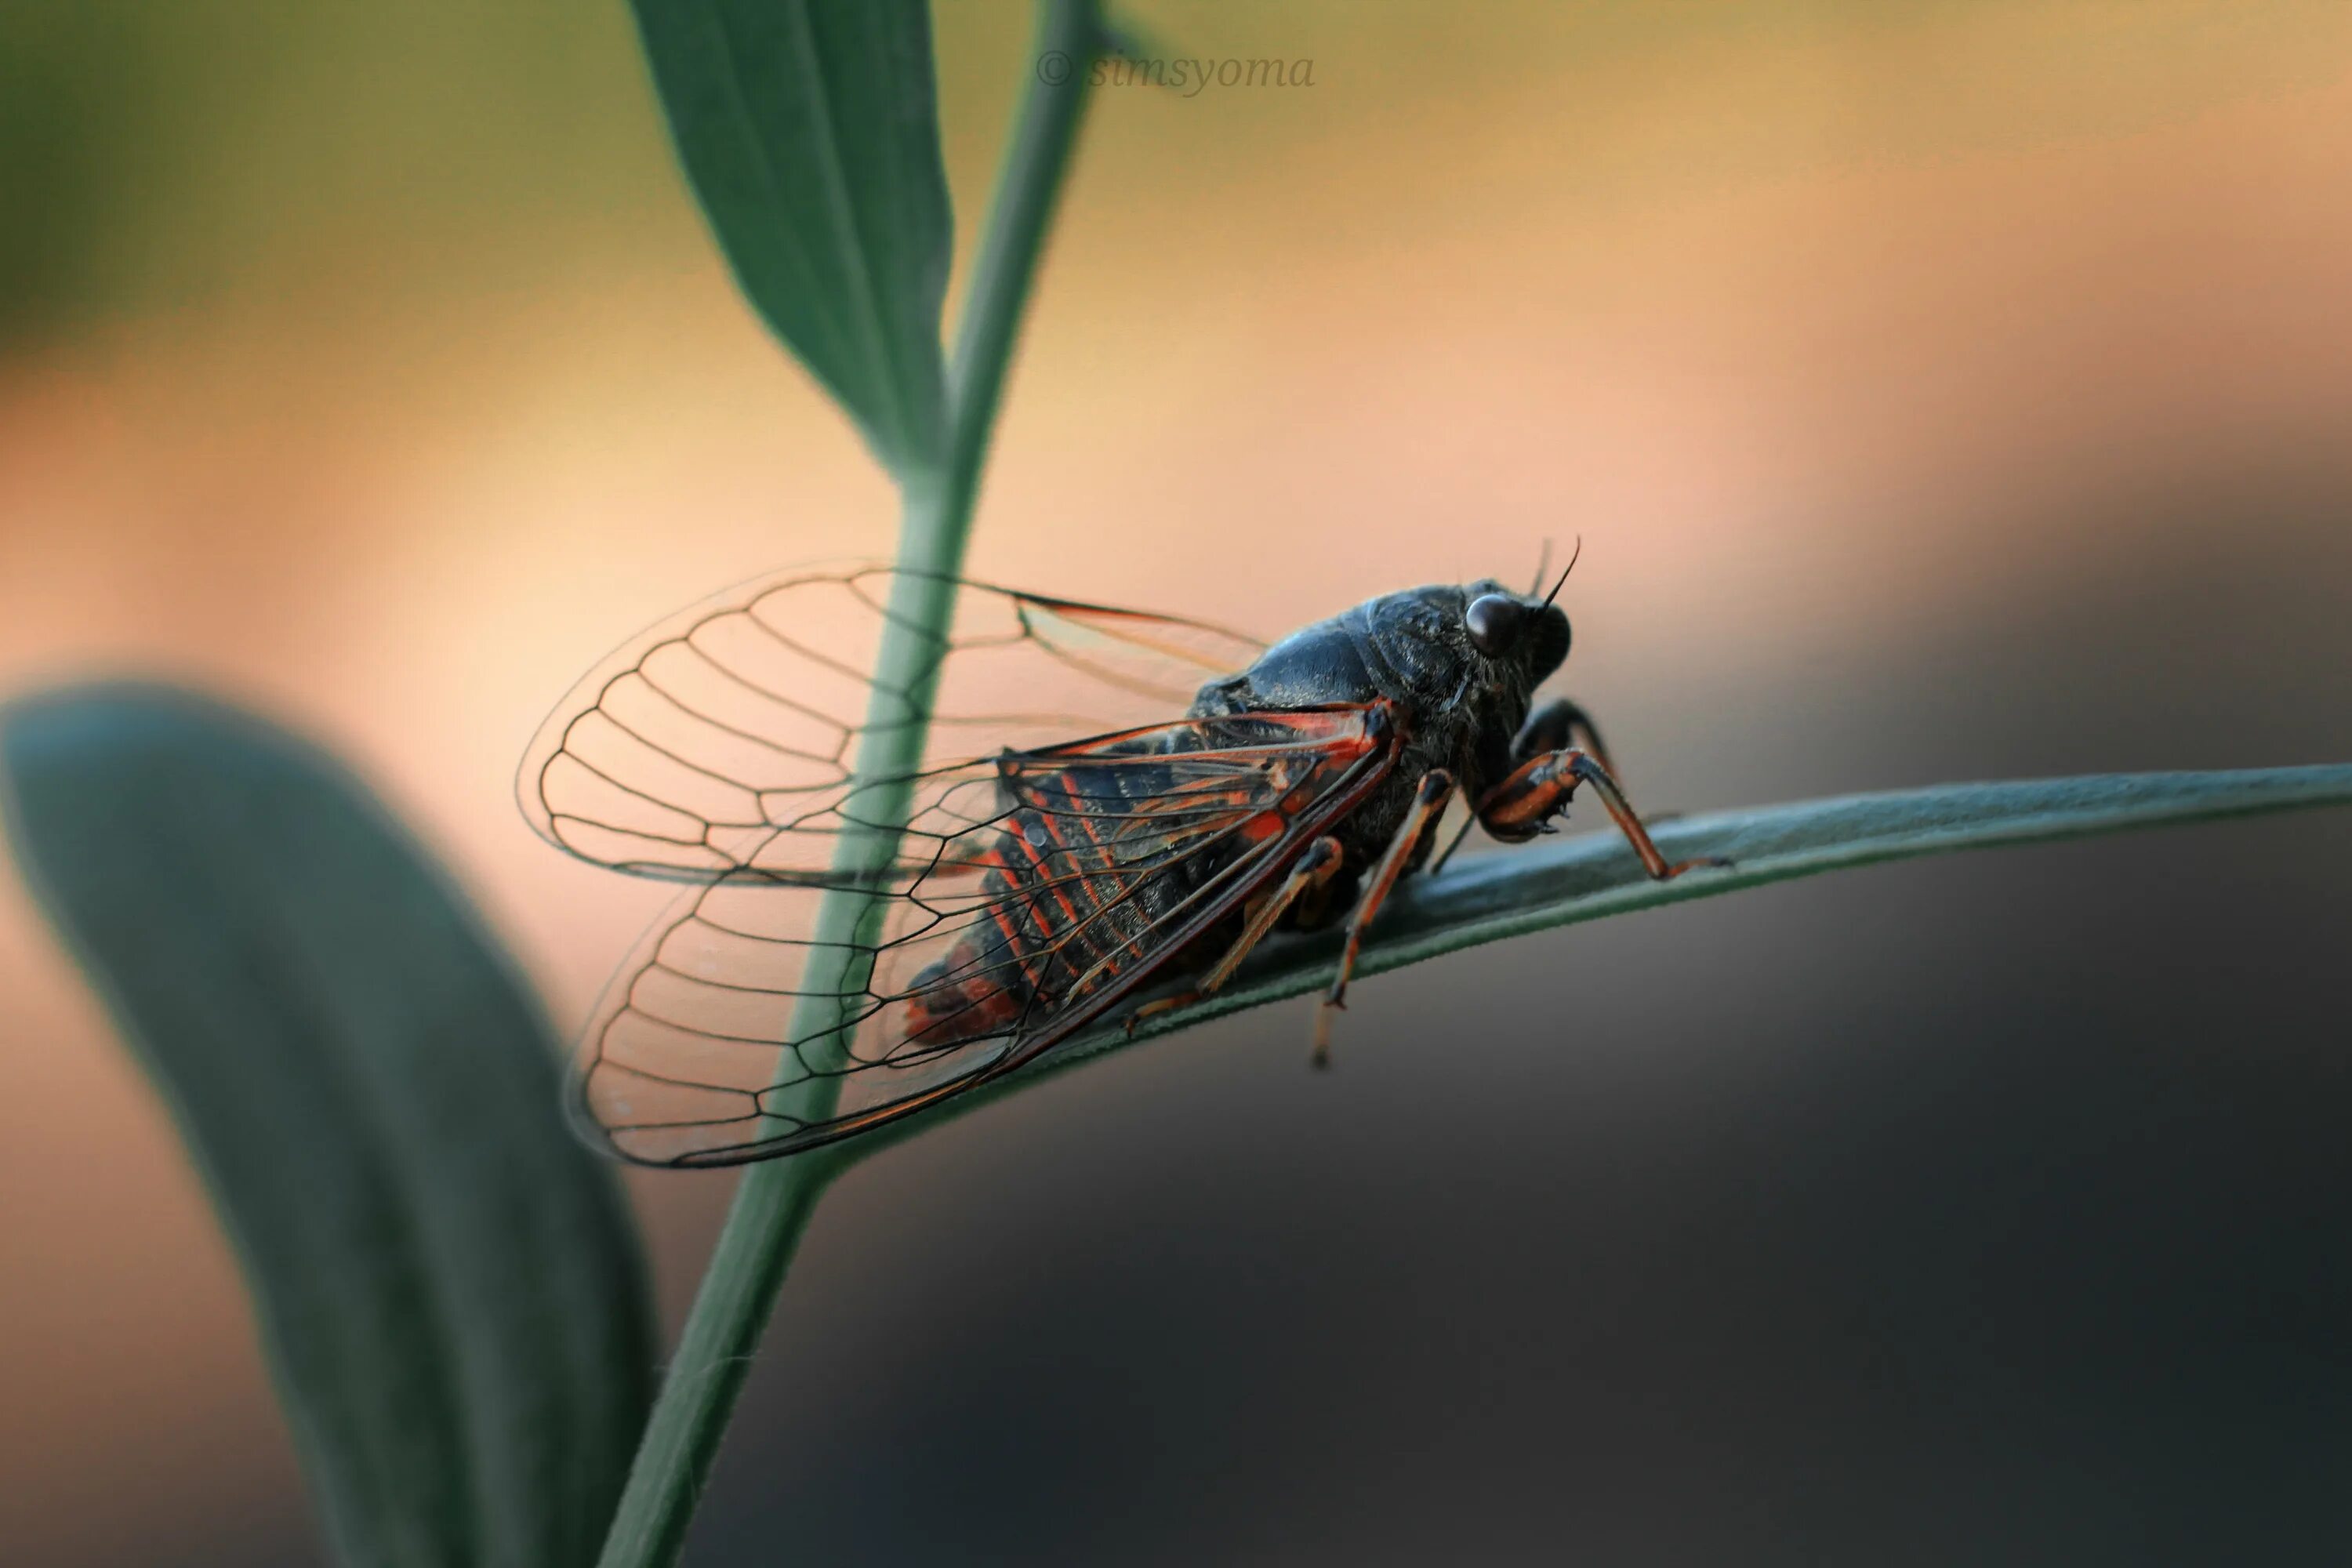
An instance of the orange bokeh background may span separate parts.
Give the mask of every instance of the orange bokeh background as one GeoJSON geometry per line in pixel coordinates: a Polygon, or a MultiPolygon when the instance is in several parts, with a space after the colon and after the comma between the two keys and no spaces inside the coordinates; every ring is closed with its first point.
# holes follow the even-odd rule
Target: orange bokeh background
{"type": "MultiPolygon", "coordinates": [[[[2340,500],[2352,497],[2352,12],[2327,4],[1954,4],[1926,7],[1143,6],[1152,28],[1187,54],[1311,57],[1311,87],[1099,95],[1012,384],[971,559],[992,579],[1276,630],[1407,582],[1530,572],[1542,541],[1578,535],[1576,683],[1641,781],[1681,807],[1927,781],[1848,733],[1830,744],[1778,717],[1885,700],[1881,673],[1981,643],[2162,561],[2248,558],[2282,584],[2352,581],[2340,500]],[[2316,500],[2261,514],[2199,504],[2252,476],[2316,500]]],[[[324,740],[373,781],[457,868],[570,1028],[664,893],[564,860],[526,833],[509,798],[513,765],[545,708],[612,645],[681,604],[775,564],[890,549],[894,498],[845,424],[741,307],[668,165],[623,16],[514,5],[459,26],[444,5],[344,30],[243,17],[269,51],[141,55],[143,70],[227,73],[171,112],[89,245],[112,265],[0,347],[0,686],[11,692],[94,672],[153,672],[236,696],[324,740]]],[[[299,1484],[226,1251],[161,1110],[14,879],[0,893],[0,1533],[19,1561],[91,1563],[190,1556],[299,1514],[299,1484]]],[[[1027,49],[1020,8],[949,5],[938,38],[960,229],[968,243],[1027,49]]],[[[725,1190],[718,1180],[638,1182],[674,1316],[725,1190]]],[[[2320,760],[2323,747],[2224,758],[2179,735],[2134,756],[2048,755],[2048,767],[2320,760]]],[[[2146,671],[2047,670],[2020,701],[2084,703],[2146,671]]],[[[53,221],[0,193],[0,226],[53,221]]]]}

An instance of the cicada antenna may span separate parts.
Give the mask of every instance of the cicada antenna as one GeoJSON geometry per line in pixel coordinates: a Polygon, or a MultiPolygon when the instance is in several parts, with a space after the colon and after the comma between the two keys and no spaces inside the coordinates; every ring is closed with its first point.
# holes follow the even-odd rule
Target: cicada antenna
{"type": "Polygon", "coordinates": [[[1581,538],[1579,534],[1570,562],[1552,589],[1543,602],[1545,607],[1549,607],[1557,597],[1580,554],[1581,538]]]}

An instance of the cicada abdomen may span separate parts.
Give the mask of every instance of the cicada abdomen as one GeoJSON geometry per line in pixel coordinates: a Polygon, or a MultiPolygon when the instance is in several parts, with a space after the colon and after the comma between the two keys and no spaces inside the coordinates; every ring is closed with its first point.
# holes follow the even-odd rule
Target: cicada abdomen
{"type": "MultiPolygon", "coordinates": [[[[1181,962],[1165,939],[1237,864],[1288,834],[1330,779],[1375,749],[1370,730],[1352,712],[1338,727],[1363,731],[1360,740],[1323,745],[1334,725],[1328,714],[1192,721],[1103,739],[1061,753],[1013,753],[998,760],[1003,827],[969,864],[979,878],[976,918],[951,948],[912,978],[901,1026],[909,1043],[942,1047],[1048,1018],[1129,979],[1131,971],[1181,962]]],[[[1213,924],[1196,940],[1212,946],[1220,933],[1213,924]]]]}

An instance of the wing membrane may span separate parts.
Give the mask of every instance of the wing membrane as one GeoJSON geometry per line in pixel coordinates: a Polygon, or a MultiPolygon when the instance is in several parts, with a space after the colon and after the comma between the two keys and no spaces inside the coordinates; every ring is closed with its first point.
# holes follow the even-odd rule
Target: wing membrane
{"type": "MultiPolygon", "coordinates": [[[[905,691],[879,687],[868,675],[901,574],[885,565],[784,572],[743,585],[649,629],[600,665],[555,709],[527,752],[517,786],[523,812],[544,838],[583,858],[639,874],[705,881],[752,868],[779,878],[822,875],[843,810],[858,740],[871,729],[908,722],[916,712],[905,691]]],[[[1213,626],[960,582],[950,633],[935,652],[939,678],[919,815],[958,781],[955,760],[984,748],[1034,748],[1182,710],[1202,681],[1249,663],[1262,645],[1213,626]]]]}
{"type": "Polygon", "coordinates": [[[1373,709],[1339,708],[1165,723],[944,767],[925,776],[895,881],[865,889],[866,918],[857,931],[822,932],[814,926],[820,883],[795,868],[857,816],[860,795],[848,791],[767,832],[708,885],[689,891],[646,939],[591,1022],[577,1066],[578,1105],[619,1153],[649,1163],[723,1164],[797,1151],[866,1130],[1039,1055],[1203,944],[1217,942],[1244,900],[1385,775],[1393,748],[1373,709]],[[767,865],[786,840],[795,844],[784,869],[767,865]]]}

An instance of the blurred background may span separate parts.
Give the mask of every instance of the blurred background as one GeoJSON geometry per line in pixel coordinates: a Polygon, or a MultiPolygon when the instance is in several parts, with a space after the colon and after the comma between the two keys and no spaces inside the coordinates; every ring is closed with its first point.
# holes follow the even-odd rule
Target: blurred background
{"type": "MultiPolygon", "coordinates": [[[[812,1228],[698,1523],[690,1562],[1513,1561],[2343,1562],[2352,1544],[2352,1053],[2347,1053],[2352,817],[2324,814],[1849,874],[1490,948],[1360,986],[1330,1076],[1309,1076],[1303,1008],[1269,1008],[1129,1054],[951,1126],[853,1174],[812,1228]]],[[[2352,759],[2352,10],[2327,0],[1400,5],[1137,0],[1168,54],[1312,60],[1310,86],[1101,92],[1016,370],[971,558],[981,575],[1276,631],[1412,582],[1531,573],[1542,540],[1583,536],[1567,688],[1596,710],[1645,808],[1703,808],[1969,777],[2352,759]]],[[[512,766],[547,706],[611,646],[683,603],[778,563],[890,549],[893,496],[847,426],[739,302],[671,165],[624,7],[524,0],[322,7],[247,0],[13,0],[0,14],[0,694],[95,672],[156,672],[255,703],[344,753],[452,860],[571,1028],[667,892],[565,860],[528,834],[510,801],[512,766]]],[[[316,1563],[321,1552],[227,1251],[160,1108],[11,874],[0,889],[0,1541],[36,1563],[316,1563]]],[[[1025,6],[957,0],[936,12],[949,164],[968,244],[1029,57],[1025,6]]],[[[674,1325],[730,1185],[718,1175],[632,1176],[674,1325]]]]}

